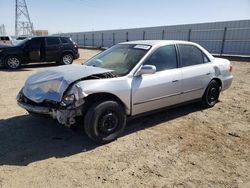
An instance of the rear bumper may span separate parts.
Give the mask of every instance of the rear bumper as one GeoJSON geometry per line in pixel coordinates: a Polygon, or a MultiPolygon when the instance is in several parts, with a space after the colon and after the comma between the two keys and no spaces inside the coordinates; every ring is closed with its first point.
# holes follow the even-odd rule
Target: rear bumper
{"type": "Polygon", "coordinates": [[[224,79],[223,80],[222,87],[222,91],[226,90],[227,89],[231,86],[233,80],[233,76],[231,75],[229,76],[224,79]]]}
{"type": "Polygon", "coordinates": [[[74,55],[74,59],[78,59],[80,56],[80,54],[78,53],[74,55]]]}

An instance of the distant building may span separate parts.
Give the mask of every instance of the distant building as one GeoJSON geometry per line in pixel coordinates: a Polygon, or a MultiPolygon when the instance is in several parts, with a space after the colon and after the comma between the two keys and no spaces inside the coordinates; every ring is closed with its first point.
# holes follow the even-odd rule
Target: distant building
{"type": "Polygon", "coordinates": [[[47,36],[48,34],[48,30],[34,30],[33,33],[35,36],[47,36]]]}

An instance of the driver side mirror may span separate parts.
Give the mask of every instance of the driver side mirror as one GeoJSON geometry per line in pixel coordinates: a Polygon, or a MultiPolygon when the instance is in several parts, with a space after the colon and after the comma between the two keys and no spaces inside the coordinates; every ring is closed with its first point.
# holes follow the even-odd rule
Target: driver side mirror
{"type": "Polygon", "coordinates": [[[136,76],[140,76],[144,74],[154,74],[156,71],[156,67],[153,65],[143,65],[140,69],[136,74],[136,76]]]}

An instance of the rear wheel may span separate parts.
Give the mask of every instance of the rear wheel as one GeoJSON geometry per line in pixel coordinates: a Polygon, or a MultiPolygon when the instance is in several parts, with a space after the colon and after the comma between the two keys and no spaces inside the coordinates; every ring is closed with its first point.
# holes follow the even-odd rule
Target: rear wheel
{"type": "Polygon", "coordinates": [[[123,107],[118,102],[114,101],[105,101],[103,102],[99,102],[95,104],[90,108],[85,117],[84,122],[84,129],[86,133],[90,138],[96,142],[101,143],[107,143],[112,141],[118,137],[123,131],[125,127],[126,123],[126,114],[123,107]]]}
{"type": "Polygon", "coordinates": [[[203,106],[208,107],[213,107],[218,101],[220,93],[220,86],[218,82],[214,80],[212,80],[207,87],[207,88],[202,98],[202,102],[203,106]]]}
{"type": "Polygon", "coordinates": [[[73,60],[73,55],[69,53],[65,53],[65,55],[64,53],[61,59],[61,62],[59,62],[63,65],[68,65],[72,64],[73,60]]]}
{"type": "Polygon", "coordinates": [[[6,68],[12,69],[16,69],[20,68],[21,64],[21,61],[19,57],[15,56],[8,56],[5,60],[5,64],[6,68]]]}

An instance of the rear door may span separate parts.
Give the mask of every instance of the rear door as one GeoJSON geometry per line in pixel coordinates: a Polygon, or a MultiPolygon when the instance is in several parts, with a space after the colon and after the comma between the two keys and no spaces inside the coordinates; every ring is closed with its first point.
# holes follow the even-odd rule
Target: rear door
{"type": "Polygon", "coordinates": [[[37,38],[32,38],[28,43],[27,50],[28,54],[28,58],[30,62],[40,62],[41,60],[41,44],[43,39],[44,41],[44,38],[40,38],[41,37],[37,38]]]}
{"type": "Polygon", "coordinates": [[[181,84],[182,88],[182,92],[181,101],[183,102],[195,99],[201,98],[208,84],[212,78],[213,72],[214,71],[210,62],[209,61],[208,57],[197,47],[193,45],[187,44],[179,44],[178,47],[180,54],[180,60],[181,64],[182,80],[181,84]]]}
{"type": "Polygon", "coordinates": [[[45,54],[45,61],[49,61],[48,62],[52,61],[56,61],[60,58],[61,46],[62,48],[61,42],[58,37],[46,37],[45,54]]]}
{"type": "Polygon", "coordinates": [[[148,75],[134,76],[132,83],[132,115],[138,114],[152,110],[158,109],[178,103],[180,99],[181,85],[181,72],[178,67],[176,51],[175,45],[169,45],[158,48],[145,62],[144,65],[154,65],[158,71],[154,74],[148,75]]]}

